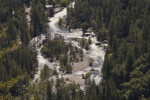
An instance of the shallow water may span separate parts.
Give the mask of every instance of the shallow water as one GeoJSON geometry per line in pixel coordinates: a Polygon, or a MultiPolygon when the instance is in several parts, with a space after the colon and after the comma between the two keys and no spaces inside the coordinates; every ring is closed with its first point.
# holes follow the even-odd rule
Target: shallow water
{"type": "MultiPolygon", "coordinates": [[[[35,76],[33,81],[35,82],[37,79],[39,82],[40,78],[40,71],[44,68],[42,67],[46,64],[52,69],[56,67],[57,71],[58,71],[59,77],[63,77],[66,78],[71,77],[78,76],[82,77],[82,74],[85,74],[89,72],[92,74],[90,78],[92,79],[90,80],[95,80],[95,83],[98,85],[100,83],[101,77],[101,70],[104,60],[105,51],[103,47],[102,45],[102,47],[95,45],[98,41],[97,42],[96,37],[91,37],[92,43],[90,46],[90,50],[86,51],[87,50],[83,49],[84,53],[84,56],[91,58],[94,60],[93,65],[94,71],[90,71],[91,67],[86,67],[85,69],[76,71],[71,74],[63,74],[63,73],[59,71],[60,66],[58,62],[57,63],[55,62],[52,63],[47,60],[49,59],[44,58],[41,53],[40,50],[41,50],[43,46],[42,45],[42,41],[45,40],[45,35],[40,35],[42,36],[38,36],[31,40],[31,44],[35,44],[36,45],[36,49],[38,53],[37,59],[38,61],[38,71],[35,76]]],[[[83,38],[83,36],[82,37],[83,32],[79,29],[71,30],[71,32],[65,31],[65,29],[61,29],[58,24],[59,19],[62,18],[66,17],[67,13],[67,9],[65,7],[63,10],[55,14],[54,17],[49,18],[49,21],[51,22],[48,23],[49,29],[48,35],[52,35],[50,36],[53,37],[56,35],[54,34],[59,34],[63,36],[65,40],[65,42],[70,43],[74,46],[81,48],[79,45],[80,44],[76,41],[73,41],[72,38],[83,38]]],[[[85,86],[84,85],[84,83],[80,83],[81,87],[85,86]]],[[[53,79],[52,78],[56,79],[56,77],[54,76],[49,79],[53,79]]],[[[71,7],[74,7],[74,3],[72,3],[71,7]]],[[[88,38],[89,37],[84,37],[84,38],[88,38]]]]}

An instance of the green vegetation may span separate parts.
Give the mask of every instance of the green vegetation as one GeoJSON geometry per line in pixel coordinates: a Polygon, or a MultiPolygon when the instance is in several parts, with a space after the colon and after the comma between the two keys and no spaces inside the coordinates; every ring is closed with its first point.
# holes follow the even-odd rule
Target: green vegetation
{"type": "Polygon", "coordinates": [[[17,76],[16,78],[12,78],[11,80],[4,82],[0,82],[0,93],[1,91],[0,98],[2,100],[12,100],[15,98],[12,96],[20,94],[21,92],[24,93],[25,91],[25,89],[27,85],[26,83],[24,88],[23,86],[24,84],[23,85],[23,81],[27,81],[27,74],[22,74],[24,75],[17,76]]]}
{"type": "Polygon", "coordinates": [[[82,74],[82,78],[85,79],[89,79],[91,75],[91,73],[88,73],[84,74],[86,75],[82,74]]]}
{"type": "Polygon", "coordinates": [[[92,27],[96,34],[98,41],[108,39],[107,34],[108,36],[109,24],[112,8],[112,4],[110,8],[107,8],[107,3],[111,2],[112,1],[104,0],[83,0],[81,1],[76,1],[74,10],[73,8],[68,8],[67,13],[68,14],[67,19],[67,24],[69,27],[70,28],[82,28],[84,33],[85,33],[87,29],[92,27]]]}
{"type": "Polygon", "coordinates": [[[50,17],[54,16],[54,8],[50,8],[49,11],[49,15],[50,17]]]}
{"type": "Polygon", "coordinates": [[[33,36],[36,36],[40,34],[44,31],[45,20],[46,18],[44,9],[45,9],[43,0],[41,1],[35,2],[38,0],[32,0],[32,5],[30,4],[31,0],[3,0],[5,1],[0,1],[0,48],[0,86],[4,86],[0,88],[0,99],[3,100],[14,100],[15,97],[20,96],[26,92],[27,88],[29,85],[30,78],[33,78],[34,73],[35,75],[36,67],[38,66],[36,58],[37,54],[34,47],[29,46],[29,42],[33,36]],[[31,6],[32,10],[31,11],[31,22],[30,26],[27,24],[27,20],[25,10],[26,6],[31,6]],[[26,73],[26,75],[23,74],[26,73]]]}
{"type": "Polygon", "coordinates": [[[44,67],[41,71],[40,78],[43,80],[48,80],[48,79],[52,74],[52,69],[49,68],[48,65],[44,65],[44,67]]]}
{"type": "Polygon", "coordinates": [[[54,0],[48,0],[48,4],[51,5],[53,5],[54,0]]]}
{"type": "Polygon", "coordinates": [[[14,78],[21,74],[25,73],[26,72],[32,76],[30,77],[33,77],[36,66],[37,68],[36,52],[30,48],[26,45],[22,46],[17,50],[13,52],[10,52],[6,54],[5,55],[3,58],[3,59],[0,63],[0,67],[1,65],[0,69],[1,75],[0,80],[2,81],[6,81],[13,77],[14,78]]]}
{"type": "MultiPolygon", "coordinates": [[[[133,0],[119,0],[115,1],[105,0],[77,0],[76,4],[74,9],[68,8],[67,24],[71,28],[78,28],[82,27],[84,31],[88,28],[84,26],[92,27],[96,34],[98,42],[99,41],[107,39],[109,41],[102,70],[102,75],[103,79],[99,87],[100,90],[99,95],[100,98],[88,99],[91,100],[142,100],[140,99],[147,100],[150,98],[150,89],[149,85],[150,83],[149,72],[150,60],[149,62],[150,56],[149,50],[150,48],[149,42],[150,34],[149,36],[150,30],[150,1],[148,0],[141,1],[133,0]]],[[[82,41],[82,46],[86,44],[82,41]]],[[[98,90],[93,90],[96,91],[98,90]]]]}
{"type": "Polygon", "coordinates": [[[56,81],[56,85],[55,87],[53,81],[41,81],[37,84],[35,84],[29,87],[29,90],[25,93],[27,94],[24,94],[22,98],[20,96],[20,99],[24,98],[22,99],[26,99],[25,98],[30,100],[31,99],[35,100],[35,99],[39,98],[37,99],[44,100],[74,100],[72,99],[76,100],[80,100],[80,98],[83,98],[84,92],[80,89],[78,84],[72,83],[71,83],[67,85],[66,86],[66,81],[63,79],[57,79],[56,81]]]}
{"type": "Polygon", "coordinates": [[[93,61],[95,60],[91,59],[90,58],[89,66],[93,66],[93,61]]]}
{"type": "Polygon", "coordinates": [[[63,66],[59,69],[64,72],[65,70],[66,72],[67,73],[72,73],[72,66],[69,64],[65,65],[67,66],[63,66]]]}
{"type": "Polygon", "coordinates": [[[1,30],[3,31],[0,31],[0,39],[2,37],[6,37],[6,32],[8,29],[8,27],[6,27],[1,30]]]}
{"type": "MultiPolygon", "coordinates": [[[[108,40],[108,45],[102,70],[102,79],[100,84],[98,87],[93,81],[89,81],[90,73],[81,76],[85,79],[85,87],[84,91],[80,89],[78,84],[72,83],[67,85],[64,79],[51,80],[49,81],[48,79],[52,74],[57,75],[56,69],[50,70],[46,64],[40,75],[42,80],[38,83],[29,85],[30,78],[33,78],[37,65],[36,52],[34,48],[28,46],[30,39],[38,35],[42,34],[45,30],[46,20],[47,16],[45,10],[46,0],[2,0],[0,3],[0,69],[0,99],[4,100],[17,99],[38,100],[36,99],[46,100],[44,99],[51,100],[148,100],[150,97],[150,47],[150,26],[150,0],[76,0],[75,8],[68,8],[67,15],[67,25],[71,28],[82,28],[84,33],[86,32],[88,28],[93,28],[96,34],[98,41],[108,40]],[[28,6],[26,5],[31,5],[31,19],[30,26],[27,25],[27,21],[24,6],[28,6]]],[[[63,37],[57,37],[53,40],[46,40],[43,47],[42,52],[45,56],[51,59],[51,61],[55,60],[60,62],[61,68],[59,69],[67,73],[71,73],[72,69],[71,63],[79,60],[79,56],[83,61],[83,51],[77,48],[65,43],[63,37]]],[[[69,4],[70,0],[48,0],[49,4],[56,5],[65,6],[69,4]]],[[[81,46],[87,50],[89,50],[89,46],[91,43],[90,37],[89,40],[83,39],[80,42],[81,46]]],[[[53,9],[50,10],[50,16],[53,15],[53,9]]],[[[60,25],[62,25],[63,21],[60,21],[60,25]]],[[[89,63],[92,65],[92,62],[89,63]]]]}
{"type": "Polygon", "coordinates": [[[71,73],[72,71],[72,67],[71,63],[75,61],[77,62],[79,58],[83,59],[83,55],[81,51],[81,50],[77,48],[72,46],[71,44],[65,43],[64,39],[62,38],[64,37],[58,36],[54,36],[56,37],[52,40],[46,40],[46,42],[45,42],[43,47],[41,51],[43,55],[45,55],[48,59],[49,57],[52,62],[55,60],[55,61],[59,61],[61,66],[60,69],[62,71],[67,73],[71,73]],[[80,53],[79,51],[80,50],[80,53]]]}
{"type": "Polygon", "coordinates": [[[68,3],[73,0],[48,0],[48,4],[55,6],[55,5],[59,5],[61,7],[65,7],[70,4],[68,3]]]}
{"type": "Polygon", "coordinates": [[[81,47],[87,49],[85,50],[89,50],[89,46],[91,43],[90,37],[88,40],[84,38],[83,37],[81,41],[80,39],[80,43],[81,47]]]}
{"type": "Polygon", "coordinates": [[[87,22],[85,22],[81,24],[81,28],[83,29],[83,33],[85,33],[88,28],[88,26],[89,26],[87,22]]]}
{"type": "Polygon", "coordinates": [[[91,37],[89,37],[88,42],[88,44],[92,44],[91,37]]]}
{"type": "Polygon", "coordinates": [[[60,0],[60,4],[62,7],[66,7],[69,3],[69,0],[60,0]]]}
{"type": "Polygon", "coordinates": [[[58,22],[60,27],[61,26],[62,26],[63,21],[61,17],[58,22]]]}
{"type": "Polygon", "coordinates": [[[27,22],[25,10],[24,6],[28,5],[30,4],[30,0],[25,0],[19,1],[21,0],[16,0],[10,1],[12,0],[8,0],[6,1],[0,1],[0,9],[1,7],[0,16],[0,70],[1,74],[0,77],[0,81],[2,81],[4,82],[23,74],[23,73],[27,72],[30,77],[33,77],[35,69],[36,69],[37,65],[36,55],[36,51],[32,48],[28,46],[29,40],[30,40],[32,36],[30,33],[30,28],[27,24],[27,22]]]}
{"type": "Polygon", "coordinates": [[[35,37],[36,36],[37,36],[43,33],[44,31],[44,27],[46,26],[45,22],[46,24],[46,19],[47,17],[45,13],[45,0],[40,0],[42,1],[38,0],[33,0],[32,4],[31,15],[31,30],[30,28],[31,32],[31,36],[35,37]]]}
{"type": "Polygon", "coordinates": [[[62,56],[60,55],[64,55],[65,54],[66,56],[69,49],[70,47],[71,49],[71,45],[65,43],[63,37],[59,36],[55,36],[55,39],[53,40],[47,40],[47,41],[44,45],[41,51],[47,58],[51,58],[51,60],[55,59],[57,60],[62,56]]]}
{"type": "Polygon", "coordinates": [[[60,18],[58,22],[60,27],[61,29],[61,27],[65,27],[65,19],[61,18],[60,18]]]}

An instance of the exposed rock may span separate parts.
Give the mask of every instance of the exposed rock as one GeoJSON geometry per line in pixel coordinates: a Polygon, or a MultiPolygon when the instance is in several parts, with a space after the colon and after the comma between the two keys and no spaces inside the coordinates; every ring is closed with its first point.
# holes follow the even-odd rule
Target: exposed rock
{"type": "Polygon", "coordinates": [[[54,11],[54,13],[57,13],[62,10],[59,8],[55,8],[54,11]]]}
{"type": "Polygon", "coordinates": [[[94,68],[91,68],[90,71],[94,71],[94,68]]]}
{"type": "Polygon", "coordinates": [[[47,5],[45,6],[47,10],[48,9],[49,9],[53,7],[53,5],[47,5]]]}

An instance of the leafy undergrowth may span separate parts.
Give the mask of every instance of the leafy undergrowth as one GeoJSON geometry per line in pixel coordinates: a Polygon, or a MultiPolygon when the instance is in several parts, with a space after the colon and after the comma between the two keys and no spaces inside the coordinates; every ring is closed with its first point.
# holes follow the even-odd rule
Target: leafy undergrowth
{"type": "Polygon", "coordinates": [[[23,88],[23,83],[22,85],[23,81],[25,81],[27,77],[27,73],[25,73],[25,74],[17,76],[16,78],[12,78],[11,80],[4,82],[0,82],[0,92],[1,90],[0,96],[0,100],[11,100],[15,97],[12,96],[16,93],[14,92],[20,91],[24,92],[25,88],[24,86],[23,88]],[[15,91],[12,91],[13,88],[15,91]],[[19,88],[14,88],[17,87],[19,88]]]}
{"type": "Polygon", "coordinates": [[[20,38],[18,38],[14,43],[12,46],[13,47],[2,48],[4,49],[0,51],[0,59],[6,54],[15,50],[19,50],[18,49],[22,43],[21,42],[20,38]]]}
{"type": "Polygon", "coordinates": [[[3,28],[0,32],[0,38],[5,37],[6,37],[6,32],[8,29],[8,27],[3,28]]]}
{"type": "Polygon", "coordinates": [[[46,40],[43,47],[41,51],[43,55],[44,55],[48,58],[50,58],[50,61],[59,61],[61,66],[60,69],[60,70],[64,72],[66,71],[66,73],[70,73],[72,72],[72,68],[71,63],[74,62],[82,61],[83,59],[83,51],[80,49],[76,47],[74,47],[70,44],[66,43],[65,42],[63,37],[59,36],[58,37],[56,36],[54,40],[46,40]]]}

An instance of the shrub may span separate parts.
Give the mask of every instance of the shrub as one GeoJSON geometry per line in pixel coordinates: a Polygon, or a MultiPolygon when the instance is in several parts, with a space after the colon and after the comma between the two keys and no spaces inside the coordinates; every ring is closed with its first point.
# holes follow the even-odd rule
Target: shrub
{"type": "Polygon", "coordinates": [[[89,66],[92,66],[93,64],[93,59],[90,59],[89,66]]]}
{"type": "Polygon", "coordinates": [[[66,7],[69,2],[67,1],[69,0],[61,0],[60,4],[62,7],[66,7]]]}

